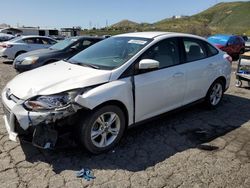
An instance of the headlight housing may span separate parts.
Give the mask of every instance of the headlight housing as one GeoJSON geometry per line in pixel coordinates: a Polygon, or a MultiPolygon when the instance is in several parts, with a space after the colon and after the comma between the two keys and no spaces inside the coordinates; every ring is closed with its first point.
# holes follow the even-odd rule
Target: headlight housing
{"type": "Polygon", "coordinates": [[[32,98],[24,102],[24,107],[29,110],[32,111],[55,111],[64,109],[66,107],[72,102],[79,92],[78,90],[73,90],[75,91],[70,91],[62,93],[52,95],[42,96],[38,96],[34,98],[32,98]]]}
{"type": "Polygon", "coordinates": [[[36,62],[39,58],[40,57],[28,57],[24,58],[24,59],[21,63],[22,65],[26,65],[35,64],[36,62]]]}

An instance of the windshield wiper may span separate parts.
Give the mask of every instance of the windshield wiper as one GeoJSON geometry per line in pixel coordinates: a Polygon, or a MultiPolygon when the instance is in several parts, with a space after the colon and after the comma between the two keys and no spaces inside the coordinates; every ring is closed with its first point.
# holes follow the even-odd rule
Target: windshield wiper
{"type": "Polygon", "coordinates": [[[74,60],[67,59],[63,59],[63,61],[73,64],[80,65],[81,66],[90,67],[96,69],[100,69],[100,67],[96,65],[84,63],[81,63],[74,60]]]}
{"type": "Polygon", "coordinates": [[[81,63],[76,63],[79,65],[89,67],[96,69],[100,69],[100,67],[92,64],[87,64],[83,63],[85,64],[81,63]]]}

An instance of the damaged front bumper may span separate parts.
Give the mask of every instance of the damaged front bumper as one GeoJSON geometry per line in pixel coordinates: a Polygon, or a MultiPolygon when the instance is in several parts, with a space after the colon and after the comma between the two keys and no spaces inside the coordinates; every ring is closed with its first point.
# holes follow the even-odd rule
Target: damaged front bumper
{"type": "Polygon", "coordinates": [[[7,131],[9,135],[9,139],[13,141],[18,141],[18,136],[28,135],[32,137],[32,141],[33,145],[45,149],[54,147],[56,143],[58,136],[57,130],[56,130],[54,125],[61,120],[66,118],[76,113],[77,109],[73,104],[68,106],[60,111],[49,111],[39,112],[29,111],[25,109],[23,105],[24,101],[19,99],[15,97],[8,97],[7,99],[6,91],[3,91],[2,95],[2,99],[4,115],[3,117],[5,126],[7,131]]]}

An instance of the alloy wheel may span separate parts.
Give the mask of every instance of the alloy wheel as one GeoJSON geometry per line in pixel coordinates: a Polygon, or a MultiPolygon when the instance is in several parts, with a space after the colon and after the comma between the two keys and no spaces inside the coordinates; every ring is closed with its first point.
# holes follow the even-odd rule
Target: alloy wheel
{"type": "Polygon", "coordinates": [[[108,146],[112,144],[117,137],[120,131],[121,125],[121,121],[119,117],[116,113],[112,112],[108,112],[101,114],[95,121],[92,126],[91,131],[91,140],[94,145],[99,148],[103,148],[108,146]]]}
{"type": "Polygon", "coordinates": [[[216,106],[220,101],[222,97],[223,93],[223,88],[221,84],[220,83],[216,83],[213,87],[211,91],[210,97],[210,101],[211,105],[216,106]]]}

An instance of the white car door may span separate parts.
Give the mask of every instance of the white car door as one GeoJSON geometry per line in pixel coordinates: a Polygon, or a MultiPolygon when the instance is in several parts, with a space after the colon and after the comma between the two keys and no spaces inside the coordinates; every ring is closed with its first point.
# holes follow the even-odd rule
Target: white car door
{"type": "Polygon", "coordinates": [[[141,57],[141,59],[153,59],[159,61],[161,67],[157,70],[153,70],[149,72],[137,72],[134,78],[135,88],[135,123],[152,117],[163,113],[176,108],[182,105],[186,87],[186,74],[185,65],[180,64],[180,51],[178,47],[178,40],[173,38],[174,39],[166,39],[159,42],[155,45],[146,51],[141,57]]]}
{"type": "Polygon", "coordinates": [[[187,73],[186,71],[187,81],[187,88],[185,96],[184,104],[189,104],[187,103],[193,102],[202,98],[205,97],[206,94],[210,86],[214,80],[216,76],[215,73],[216,73],[217,65],[218,64],[216,58],[212,57],[208,57],[207,51],[205,46],[205,42],[198,39],[188,38],[184,38],[183,41],[186,54],[186,67],[187,73]]]}

